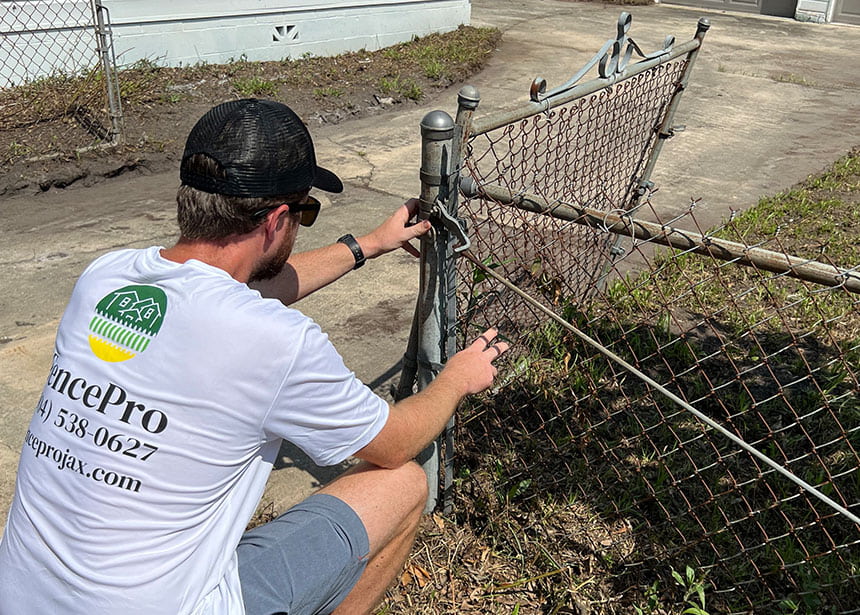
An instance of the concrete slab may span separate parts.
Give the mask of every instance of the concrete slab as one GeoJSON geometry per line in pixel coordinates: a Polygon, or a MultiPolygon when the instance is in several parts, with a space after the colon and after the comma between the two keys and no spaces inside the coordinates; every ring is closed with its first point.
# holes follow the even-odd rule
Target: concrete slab
{"type": "MultiPolygon", "coordinates": [[[[860,27],[798,23],[792,20],[668,6],[632,7],[551,0],[473,0],[473,24],[503,28],[504,36],[489,66],[472,81],[483,93],[478,115],[525,102],[532,78],[543,75],[551,86],[565,82],[613,33],[621,9],[633,14],[632,36],[646,52],[658,48],[667,33],[685,41],[694,34],[698,17],[707,15],[712,25],[676,121],[688,128],[667,144],[654,178],[659,188],[657,203],[668,216],[684,208],[691,197],[703,197],[715,222],[728,213],[728,207],[745,208],[762,196],[791,186],[860,143],[860,67],[854,51],[860,41],[860,27]]],[[[0,518],[9,506],[20,444],[50,363],[53,334],[75,278],[94,256],[118,247],[169,244],[172,239],[176,177],[174,173],[110,181],[96,186],[2,201],[0,293],[0,481],[0,518]]],[[[299,250],[335,240],[341,233],[369,231],[403,200],[418,193],[419,122],[427,112],[439,108],[455,114],[456,92],[449,90],[400,113],[314,128],[319,159],[346,179],[346,192],[325,203],[319,222],[310,232],[300,233],[299,250]]],[[[379,259],[298,305],[321,324],[357,375],[384,394],[393,380],[406,342],[417,285],[417,263],[405,253],[379,259]]],[[[282,462],[273,474],[265,498],[281,510],[344,468],[319,469],[285,446],[282,462]]]]}

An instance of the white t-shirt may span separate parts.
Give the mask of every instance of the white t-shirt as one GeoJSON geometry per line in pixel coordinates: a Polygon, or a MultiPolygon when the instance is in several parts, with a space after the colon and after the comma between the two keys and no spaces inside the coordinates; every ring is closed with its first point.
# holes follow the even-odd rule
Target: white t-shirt
{"type": "Polygon", "coordinates": [[[337,464],[367,445],[385,425],[389,406],[354,377],[318,326],[299,312],[260,295],[221,270],[195,260],[181,265],[161,258],[158,248],[118,251],[99,258],[81,275],[60,325],[51,372],[24,441],[14,499],[0,547],[0,615],[61,614],[244,614],[234,550],[258,503],[283,437],[301,448],[319,465],[337,464]]]}

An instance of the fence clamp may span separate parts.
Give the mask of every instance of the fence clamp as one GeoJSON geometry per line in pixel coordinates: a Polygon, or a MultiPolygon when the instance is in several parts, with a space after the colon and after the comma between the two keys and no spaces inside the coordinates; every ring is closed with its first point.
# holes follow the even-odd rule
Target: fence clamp
{"type": "Polygon", "coordinates": [[[666,131],[661,131],[658,135],[660,139],[668,139],[674,137],[676,133],[682,132],[686,129],[686,125],[676,125],[669,127],[666,131]]]}
{"type": "Polygon", "coordinates": [[[653,181],[647,180],[641,180],[636,190],[638,196],[640,197],[644,196],[649,192],[653,191],[655,185],[653,181]]]}
{"type": "Polygon", "coordinates": [[[448,211],[441,199],[437,199],[431,212],[430,217],[431,221],[437,222],[443,226],[448,232],[456,238],[458,245],[453,248],[453,252],[458,254],[468,250],[471,246],[471,242],[468,236],[465,226],[465,220],[453,217],[448,211]]]}

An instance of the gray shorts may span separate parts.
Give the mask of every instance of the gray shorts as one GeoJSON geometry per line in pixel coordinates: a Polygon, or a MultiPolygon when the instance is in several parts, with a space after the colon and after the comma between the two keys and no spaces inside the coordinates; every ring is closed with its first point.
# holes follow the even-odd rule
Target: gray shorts
{"type": "Polygon", "coordinates": [[[272,521],[245,533],[237,548],[240,581],[247,615],[294,615],[327,614],[337,607],[353,587],[365,569],[369,551],[369,541],[363,524],[355,512],[339,498],[325,494],[314,494],[272,521]]]}

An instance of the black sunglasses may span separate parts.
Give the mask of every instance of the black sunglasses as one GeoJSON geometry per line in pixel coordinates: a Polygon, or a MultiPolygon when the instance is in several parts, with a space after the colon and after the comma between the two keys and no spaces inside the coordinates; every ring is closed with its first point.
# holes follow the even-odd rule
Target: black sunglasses
{"type": "MultiPolygon", "coordinates": [[[[315,197],[308,195],[303,203],[284,203],[288,205],[290,213],[296,213],[301,212],[300,225],[308,227],[312,226],[317,218],[322,204],[315,197]]],[[[260,220],[273,210],[281,206],[281,204],[274,206],[261,209],[252,213],[251,217],[256,220],[260,220]]]]}

